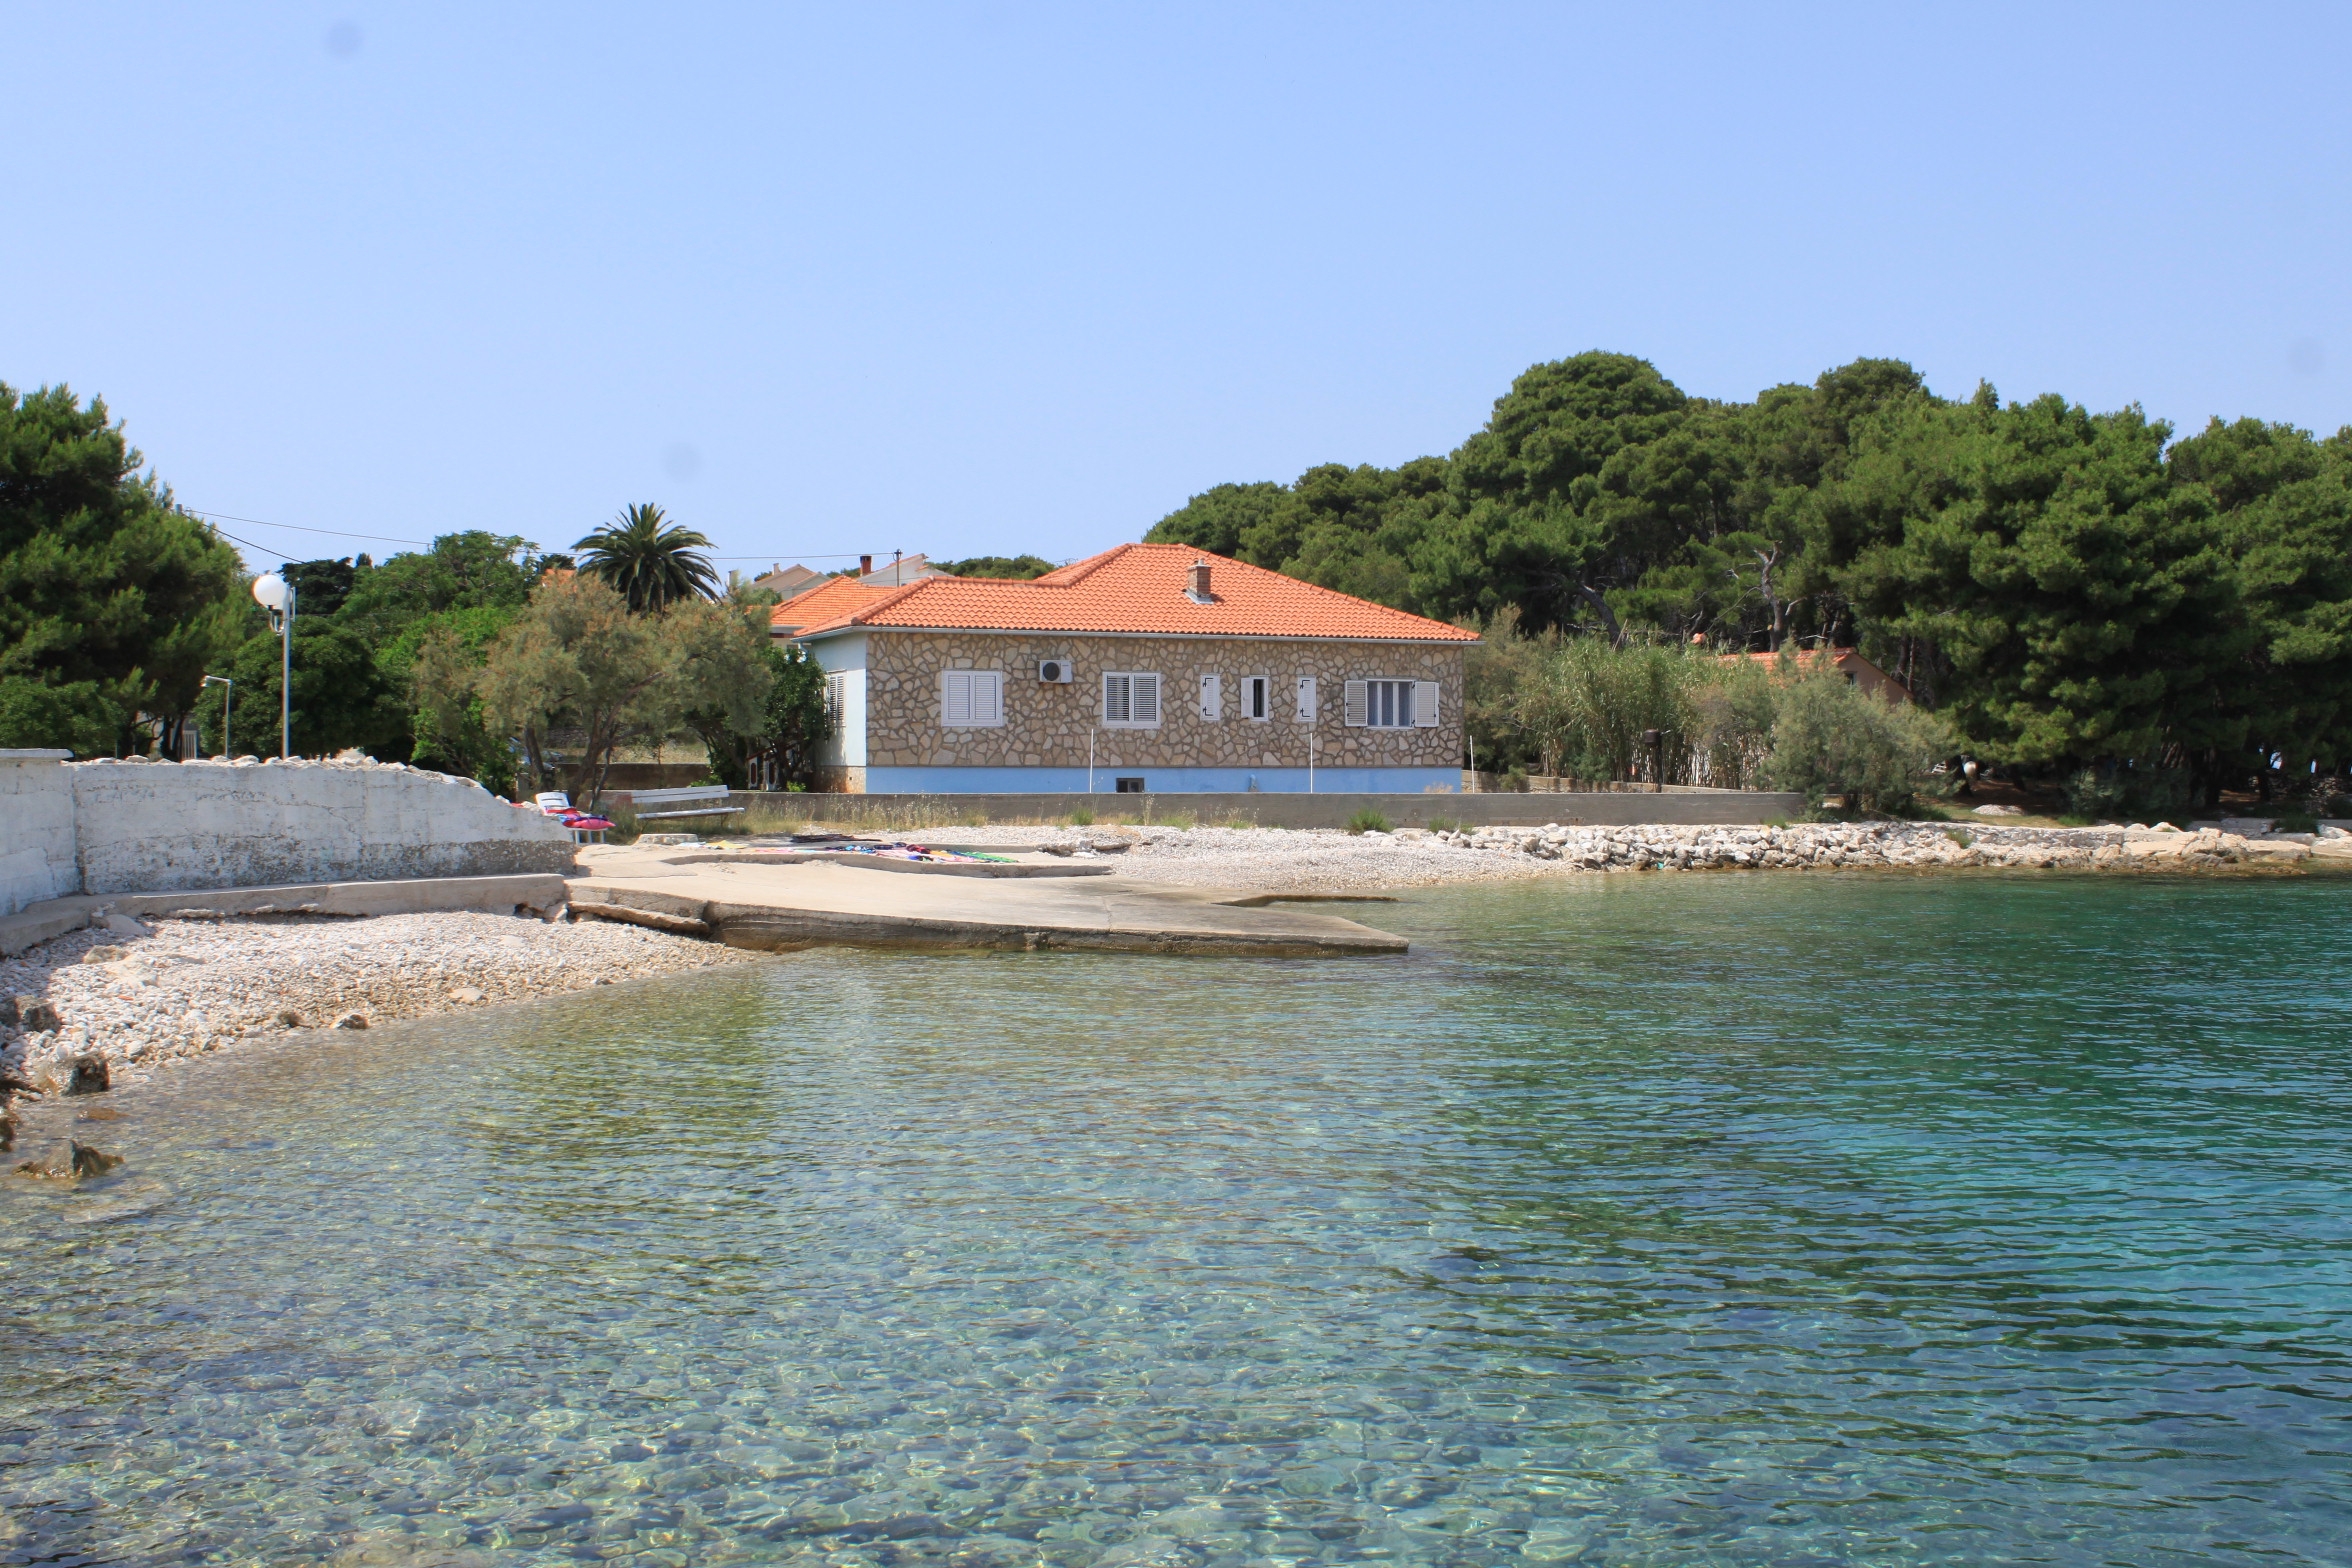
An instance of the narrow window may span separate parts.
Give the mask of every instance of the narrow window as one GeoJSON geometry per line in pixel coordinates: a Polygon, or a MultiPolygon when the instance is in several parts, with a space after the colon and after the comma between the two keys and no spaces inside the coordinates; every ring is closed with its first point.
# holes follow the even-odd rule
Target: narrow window
{"type": "Polygon", "coordinates": [[[1259,675],[1244,678],[1242,693],[1242,710],[1245,717],[1252,720],[1265,721],[1271,718],[1270,677],[1259,675]]]}

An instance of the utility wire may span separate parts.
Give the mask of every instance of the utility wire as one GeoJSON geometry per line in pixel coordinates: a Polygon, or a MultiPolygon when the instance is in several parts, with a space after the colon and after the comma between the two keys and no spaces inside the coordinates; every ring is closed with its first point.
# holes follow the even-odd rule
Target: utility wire
{"type": "MultiPolygon", "coordinates": [[[[431,549],[433,542],[402,537],[326,529],[305,525],[282,524],[181,506],[178,510],[206,519],[216,532],[247,548],[269,555],[276,552],[227,532],[217,525],[220,520],[273,529],[299,531],[356,539],[407,544],[431,549]]],[[[708,559],[720,562],[774,560],[778,554],[793,553],[805,560],[832,559],[848,560],[861,558],[857,552],[814,553],[771,550],[754,555],[711,555],[708,559]]]]}

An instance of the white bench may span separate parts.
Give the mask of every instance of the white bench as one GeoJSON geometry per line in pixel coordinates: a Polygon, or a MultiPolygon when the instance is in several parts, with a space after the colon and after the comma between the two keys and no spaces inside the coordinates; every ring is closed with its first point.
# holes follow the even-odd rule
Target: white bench
{"type": "Polygon", "coordinates": [[[671,789],[630,791],[631,808],[639,822],[689,817],[744,813],[746,807],[728,804],[729,790],[724,784],[671,789]],[[678,809],[646,810],[647,806],[665,807],[678,809]]]}

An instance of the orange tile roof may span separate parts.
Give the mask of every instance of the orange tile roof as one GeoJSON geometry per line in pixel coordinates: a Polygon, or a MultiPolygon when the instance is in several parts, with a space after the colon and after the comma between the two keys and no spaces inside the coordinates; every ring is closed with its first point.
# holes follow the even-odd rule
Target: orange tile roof
{"type": "Polygon", "coordinates": [[[887,590],[872,603],[842,607],[828,619],[807,623],[798,635],[808,637],[857,627],[1095,633],[1146,633],[1214,636],[1476,642],[1476,633],[1293,579],[1282,574],[1184,546],[1128,543],[1031,580],[938,577],[887,590]],[[1210,602],[1196,602],[1188,595],[1189,568],[1203,560],[1211,565],[1210,602]]]}
{"type": "Polygon", "coordinates": [[[861,584],[854,577],[842,576],[833,578],[774,606],[771,611],[771,634],[778,635],[795,632],[818,623],[831,621],[898,591],[892,587],[878,587],[861,584]]]}
{"type": "Polygon", "coordinates": [[[1818,671],[1825,662],[1839,672],[1853,678],[1866,671],[1874,685],[1882,685],[1908,697],[1908,688],[1852,648],[1817,649],[1787,649],[1780,652],[1745,652],[1716,655],[1719,660],[1776,663],[1784,656],[1790,659],[1795,670],[1801,673],[1818,671]]]}

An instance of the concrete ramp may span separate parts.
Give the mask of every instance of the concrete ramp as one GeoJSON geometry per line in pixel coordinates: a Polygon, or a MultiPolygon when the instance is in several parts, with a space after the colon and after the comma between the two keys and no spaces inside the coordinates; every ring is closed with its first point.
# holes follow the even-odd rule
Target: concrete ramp
{"type": "Polygon", "coordinates": [[[1291,908],[1234,906],[1229,892],[1164,886],[1116,876],[1009,879],[874,874],[872,870],[835,864],[673,864],[615,857],[596,871],[570,879],[573,912],[682,931],[702,930],[733,946],[774,950],[829,944],[943,949],[1062,950],[1315,957],[1396,954],[1408,949],[1406,939],[1333,915],[1291,908]]]}

